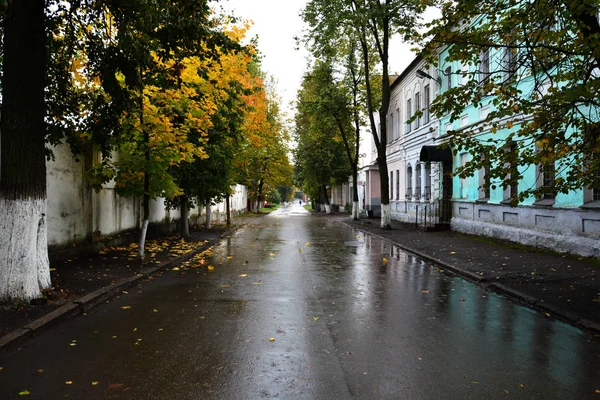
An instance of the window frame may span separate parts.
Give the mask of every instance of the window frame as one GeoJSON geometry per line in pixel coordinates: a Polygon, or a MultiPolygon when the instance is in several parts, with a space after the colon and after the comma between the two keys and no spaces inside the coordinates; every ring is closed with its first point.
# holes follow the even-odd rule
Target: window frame
{"type": "Polygon", "coordinates": [[[406,120],[406,133],[410,133],[412,130],[412,123],[408,122],[411,119],[412,115],[412,101],[411,99],[407,99],[406,104],[406,113],[407,111],[406,120]]]}
{"type": "Polygon", "coordinates": [[[421,199],[422,197],[421,193],[422,193],[421,179],[422,175],[422,167],[420,162],[418,162],[415,167],[415,190],[417,199],[421,199]]]}
{"type": "MultiPolygon", "coordinates": [[[[416,92],[415,95],[415,113],[419,111],[421,106],[421,94],[420,92],[416,92]]],[[[421,117],[417,117],[415,120],[415,125],[416,123],[415,129],[418,129],[421,125],[421,117]]]]}
{"type": "Polygon", "coordinates": [[[406,169],[406,176],[405,189],[406,187],[405,193],[405,197],[408,199],[412,199],[413,195],[412,190],[412,176],[413,172],[412,170],[412,166],[409,164],[406,169]]]}
{"type": "Polygon", "coordinates": [[[424,86],[424,97],[423,118],[423,124],[425,125],[429,123],[430,121],[430,114],[429,110],[430,104],[430,85],[428,84],[424,86]]]}

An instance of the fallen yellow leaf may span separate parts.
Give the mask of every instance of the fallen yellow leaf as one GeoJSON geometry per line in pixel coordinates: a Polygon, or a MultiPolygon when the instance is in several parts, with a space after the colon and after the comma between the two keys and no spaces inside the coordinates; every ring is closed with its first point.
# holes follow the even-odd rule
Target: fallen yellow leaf
{"type": "Polygon", "coordinates": [[[421,293],[426,294],[430,293],[429,292],[429,290],[422,290],[421,293]]]}
{"type": "Polygon", "coordinates": [[[239,277],[246,277],[249,275],[247,274],[240,274],[239,277]]]}
{"type": "Polygon", "coordinates": [[[385,257],[383,257],[382,260],[383,263],[387,263],[388,261],[389,260],[385,257]]]}
{"type": "Polygon", "coordinates": [[[179,267],[175,267],[171,269],[174,271],[179,271],[180,270],[179,267]]]}
{"type": "Polygon", "coordinates": [[[453,251],[451,252],[449,253],[451,254],[455,254],[457,253],[453,251]]]}
{"type": "Polygon", "coordinates": [[[307,246],[310,246],[310,244],[311,243],[307,242],[306,241],[305,246],[309,247],[307,246]]]}
{"type": "Polygon", "coordinates": [[[93,381],[91,384],[94,386],[98,385],[99,382],[97,381],[93,381]]]}
{"type": "Polygon", "coordinates": [[[210,265],[207,267],[208,271],[212,271],[216,268],[214,266],[210,265]]]}
{"type": "Polygon", "coordinates": [[[74,382],[70,381],[66,381],[65,383],[66,385],[70,385],[74,382]]]}
{"type": "Polygon", "coordinates": [[[131,309],[131,306],[122,306],[121,309],[125,310],[130,309],[131,309]]]}
{"type": "Polygon", "coordinates": [[[270,255],[272,257],[276,255],[273,253],[269,253],[269,257],[270,255]]]}
{"type": "Polygon", "coordinates": [[[274,337],[270,337],[272,338],[268,338],[270,339],[268,340],[272,342],[276,340],[275,339],[274,337]]]}
{"type": "Polygon", "coordinates": [[[158,313],[158,310],[157,309],[153,309],[154,314],[155,313],[158,313]]]}
{"type": "Polygon", "coordinates": [[[30,394],[31,393],[27,390],[26,390],[19,392],[18,395],[21,396],[26,396],[30,394]]]}
{"type": "Polygon", "coordinates": [[[313,318],[316,322],[319,318],[320,317],[313,317],[313,318]]]}

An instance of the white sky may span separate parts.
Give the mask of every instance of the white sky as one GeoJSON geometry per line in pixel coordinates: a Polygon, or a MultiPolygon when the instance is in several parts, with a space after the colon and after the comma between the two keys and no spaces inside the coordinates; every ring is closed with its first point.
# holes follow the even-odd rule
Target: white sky
{"type": "MultiPolygon", "coordinates": [[[[302,36],[303,22],[299,14],[307,0],[222,0],[217,4],[227,11],[232,11],[238,17],[251,20],[255,23],[247,36],[251,37],[258,36],[258,47],[263,56],[263,70],[275,78],[277,85],[277,91],[282,99],[282,108],[291,112],[287,117],[292,117],[290,103],[294,101],[306,66],[306,59],[308,52],[304,49],[296,50],[295,36],[302,36]]],[[[390,74],[399,73],[411,62],[415,55],[410,52],[410,46],[392,40],[390,51],[390,74]]]]}

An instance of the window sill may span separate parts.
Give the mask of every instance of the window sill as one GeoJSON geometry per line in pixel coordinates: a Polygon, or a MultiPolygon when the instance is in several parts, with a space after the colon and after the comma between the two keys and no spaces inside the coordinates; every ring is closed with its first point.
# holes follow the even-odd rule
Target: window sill
{"type": "Polygon", "coordinates": [[[533,205],[536,206],[550,207],[554,205],[556,201],[555,199],[542,199],[534,202],[533,205]]]}
{"type": "Polygon", "coordinates": [[[475,201],[478,203],[486,203],[490,201],[489,197],[482,197],[484,198],[480,198],[475,201]]]}
{"type": "Polygon", "coordinates": [[[511,203],[513,199],[514,198],[508,198],[503,200],[499,203],[502,204],[507,205],[511,205],[511,203]]]}
{"type": "Polygon", "coordinates": [[[600,209],[600,201],[591,201],[580,206],[579,208],[586,209],[600,209]]]}

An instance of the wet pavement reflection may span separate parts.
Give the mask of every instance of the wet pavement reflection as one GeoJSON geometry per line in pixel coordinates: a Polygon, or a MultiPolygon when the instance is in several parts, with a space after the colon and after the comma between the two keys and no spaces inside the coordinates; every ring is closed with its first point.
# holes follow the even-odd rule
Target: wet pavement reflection
{"type": "Polygon", "coordinates": [[[31,398],[132,399],[455,399],[507,398],[524,399],[600,399],[600,343],[582,331],[516,304],[476,286],[375,237],[343,227],[321,217],[312,217],[301,207],[294,205],[284,207],[222,242],[208,261],[216,268],[211,273],[204,268],[170,271],[80,318],[73,319],[27,342],[23,347],[0,354],[0,387],[7,398],[19,398],[17,393],[28,388],[31,398]]]}

